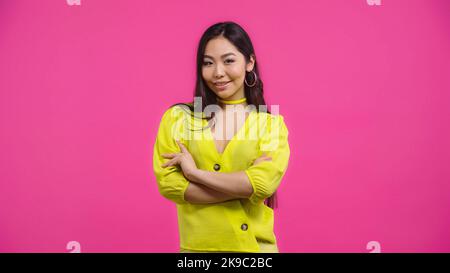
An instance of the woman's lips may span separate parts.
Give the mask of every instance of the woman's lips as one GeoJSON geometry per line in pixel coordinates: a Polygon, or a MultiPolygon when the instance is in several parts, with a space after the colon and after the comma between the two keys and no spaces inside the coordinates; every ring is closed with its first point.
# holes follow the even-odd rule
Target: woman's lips
{"type": "Polygon", "coordinates": [[[220,84],[214,84],[216,88],[220,91],[222,91],[226,89],[228,87],[231,82],[230,80],[229,82],[220,84]]]}

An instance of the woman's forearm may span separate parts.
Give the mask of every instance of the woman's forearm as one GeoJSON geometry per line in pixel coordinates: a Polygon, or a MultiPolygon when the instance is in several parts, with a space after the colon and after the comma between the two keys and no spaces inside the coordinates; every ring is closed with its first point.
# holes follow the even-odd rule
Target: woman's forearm
{"type": "Polygon", "coordinates": [[[189,183],[184,195],[185,200],[190,203],[195,204],[207,204],[218,203],[236,199],[240,199],[236,197],[222,192],[220,192],[215,190],[207,187],[203,185],[195,183],[189,183]]]}
{"type": "Polygon", "coordinates": [[[253,188],[249,180],[247,175],[244,171],[240,171],[231,173],[214,172],[198,169],[189,175],[189,180],[207,187],[222,193],[232,196],[236,198],[249,198],[253,192],[253,188]]]}

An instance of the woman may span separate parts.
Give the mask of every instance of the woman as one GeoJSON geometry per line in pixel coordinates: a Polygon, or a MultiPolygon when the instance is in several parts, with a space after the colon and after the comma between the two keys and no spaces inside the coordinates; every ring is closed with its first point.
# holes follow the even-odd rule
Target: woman
{"type": "Polygon", "coordinates": [[[207,29],[201,38],[197,53],[197,78],[194,102],[177,104],[171,107],[163,114],[154,148],[153,165],[160,193],[177,204],[178,220],[180,236],[180,252],[278,252],[277,243],[273,229],[275,192],[287,168],[290,152],[288,141],[288,132],[282,116],[268,113],[263,94],[263,84],[259,76],[255,53],[249,36],[238,24],[231,22],[216,23],[207,29]]]}

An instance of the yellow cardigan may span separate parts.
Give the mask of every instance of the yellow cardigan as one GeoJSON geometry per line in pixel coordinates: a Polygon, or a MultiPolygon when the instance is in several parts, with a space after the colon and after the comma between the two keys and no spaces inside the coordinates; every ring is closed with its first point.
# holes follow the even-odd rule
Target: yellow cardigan
{"type": "Polygon", "coordinates": [[[154,146],[153,159],[153,166],[159,191],[163,196],[177,204],[178,220],[180,239],[180,247],[184,249],[204,251],[260,252],[258,241],[276,244],[276,238],[273,230],[274,218],[274,213],[272,209],[264,204],[264,200],[272,195],[276,190],[287,169],[290,153],[288,138],[288,131],[282,116],[252,110],[243,125],[235,136],[230,140],[222,154],[217,151],[211,131],[206,120],[192,117],[188,111],[180,106],[174,106],[165,111],[162,117],[154,146]],[[180,140],[187,148],[194,159],[198,168],[209,171],[230,172],[245,171],[253,188],[253,194],[247,199],[238,199],[212,204],[196,204],[188,203],[184,198],[184,193],[190,182],[184,176],[179,166],[161,167],[168,159],[163,158],[161,154],[181,152],[175,140],[180,140]],[[255,165],[251,163],[263,153],[271,156],[272,161],[263,161],[255,165]]]}

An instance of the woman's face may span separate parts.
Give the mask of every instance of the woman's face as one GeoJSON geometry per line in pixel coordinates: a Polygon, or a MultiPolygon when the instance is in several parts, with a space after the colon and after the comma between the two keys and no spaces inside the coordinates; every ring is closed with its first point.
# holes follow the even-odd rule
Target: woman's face
{"type": "Polygon", "coordinates": [[[202,76],[208,87],[221,99],[233,100],[245,97],[244,90],[244,82],[246,71],[249,72],[253,70],[254,64],[253,56],[248,64],[246,63],[244,55],[230,42],[225,38],[220,36],[209,41],[206,46],[202,67],[202,76]]]}

